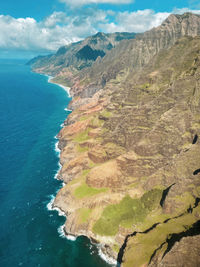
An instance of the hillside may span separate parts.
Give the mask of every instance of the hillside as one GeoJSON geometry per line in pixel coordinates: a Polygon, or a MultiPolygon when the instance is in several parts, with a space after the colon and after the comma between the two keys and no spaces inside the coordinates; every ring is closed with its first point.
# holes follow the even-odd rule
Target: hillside
{"type": "Polygon", "coordinates": [[[114,47],[121,41],[125,39],[131,39],[135,38],[135,33],[119,33],[107,34],[100,32],[96,34],[81,41],[64,46],[58,49],[58,50],[55,54],[47,56],[39,56],[29,61],[28,64],[32,66],[32,68],[39,72],[43,73],[47,73],[54,76],[59,74],[61,72],[71,72],[74,74],[83,69],[91,66],[98,57],[100,58],[104,57],[106,53],[114,47]]]}
{"type": "MultiPolygon", "coordinates": [[[[143,34],[137,35],[135,39],[122,41],[102,58],[98,58],[93,65],[72,75],[70,81],[72,85],[71,92],[73,99],[70,106],[73,110],[65,122],[65,126],[58,135],[61,152],[60,160],[62,167],[59,176],[66,184],[57,194],[54,204],[67,214],[67,220],[65,226],[65,232],[75,236],[84,235],[100,243],[104,252],[116,260],[124,267],[155,266],[200,266],[199,246],[200,226],[200,75],[200,16],[189,13],[181,15],[171,15],[158,27],[143,34]]],[[[65,81],[70,77],[64,72],[58,74],[58,79],[65,81]]]]}
{"type": "Polygon", "coordinates": [[[74,80],[71,92],[74,95],[81,95],[85,96],[90,94],[87,91],[92,87],[98,88],[104,87],[107,82],[113,79],[117,80],[120,82],[130,73],[131,77],[133,72],[147,64],[157,53],[163,49],[168,49],[180,38],[187,35],[193,37],[200,34],[200,25],[199,21],[200,15],[186,13],[183,15],[171,15],[158,27],[146,32],[143,34],[138,34],[134,40],[129,40],[121,42],[120,45],[108,52],[104,58],[95,62],[92,68],[84,72],[85,71],[80,72],[74,79],[74,80]]]}

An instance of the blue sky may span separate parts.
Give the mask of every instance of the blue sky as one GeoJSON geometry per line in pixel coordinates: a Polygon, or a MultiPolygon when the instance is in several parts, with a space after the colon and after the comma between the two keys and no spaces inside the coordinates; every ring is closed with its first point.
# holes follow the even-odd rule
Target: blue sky
{"type": "Polygon", "coordinates": [[[50,53],[56,51],[59,47],[81,39],[87,36],[94,34],[99,31],[108,32],[122,31],[135,32],[143,32],[161,24],[164,19],[171,13],[183,13],[187,11],[191,11],[200,14],[200,2],[196,0],[170,0],[166,1],[156,0],[68,0],[4,0],[0,2],[0,56],[6,57],[8,55],[13,55],[18,56],[22,55],[29,57],[39,54],[50,53]]]}

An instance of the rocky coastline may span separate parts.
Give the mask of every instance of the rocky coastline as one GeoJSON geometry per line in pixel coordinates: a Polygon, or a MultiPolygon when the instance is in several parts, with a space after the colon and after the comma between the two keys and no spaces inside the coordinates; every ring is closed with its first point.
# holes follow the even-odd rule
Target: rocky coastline
{"type": "MultiPolygon", "coordinates": [[[[59,191],[54,200],[51,204],[52,205],[52,209],[56,209],[66,217],[66,223],[64,227],[63,228],[63,232],[68,239],[74,240],[78,237],[80,236],[84,236],[88,238],[92,244],[96,245],[98,248],[100,257],[106,261],[108,263],[112,265],[117,265],[117,255],[116,253],[114,254],[111,248],[105,243],[100,242],[98,238],[92,232],[87,230],[88,229],[74,230],[70,225],[70,229],[67,223],[68,217],[70,213],[69,209],[68,211],[67,205],[63,209],[62,196],[60,200],[59,191]]],[[[64,186],[68,184],[69,182],[73,180],[73,173],[71,177],[64,177],[62,169],[65,162],[66,162],[66,158],[62,156],[63,151],[67,148],[71,149],[70,140],[66,145],[66,143],[62,138],[62,132],[71,124],[70,119],[67,118],[64,122],[64,125],[61,130],[58,134],[56,138],[58,139],[58,149],[60,150],[59,154],[61,167],[57,175],[57,179],[62,180],[64,185],[62,189],[60,190],[63,190],[64,186]]],[[[68,151],[68,156],[67,160],[71,159],[76,158],[77,154],[72,150],[70,154],[68,151]]],[[[71,108],[75,110],[73,106],[73,99],[72,102],[69,107],[71,110],[71,108]]],[[[71,198],[69,196],[69,200],[65,199],[68,203],[71,202],[71,198]]],[[[100,96],[94,96],[94,101],[100,96]]],[[[70,94],[70,89],[67,90],[68,94],[69,96],[70,94]]],[[[64,88],[63,84],[57,84],[64,88]]],[[[76,108],[77,106],[77,100],[76,102],[76,108]]],[[[78,165],[80,163],[77,163],[77,167],[78,165]]],[[[51,79],[50,82],[52,82],[51,79]]]]}
{"type": "Polygon", "coordinates": [[[101,245],[103,253],[123,267],[156,266],[171,266],[175,262],[178,267],[185,261],[186,266],[190,266],[190,254],[193,258],[193,266],[200,264],[200,256],[197,248],[200,232],[200,139],[200,118],[199,114],[200,106],[200,31],[200,16],[187,13],[183,15],[172,15],[160,26],[132,40],[123,43],[122,47],[116,47],[102,60],[95,62],[91,70],[77,75],[67,70],[57,75],[55,82],[63,79],[63,85],[71,76],[71,87],[70,92],[72,99],[69,108],[73,111],[64,122],[64,126],[58,134],[59,143],[61,168],[57,177],[64,182],[64,187],[57,193],[53,206],[60,209],[66,214],[67,218],[64,228],[66,235],[79,236],[87,236],[91,241],[101,245]],[[119,61],[115,61],[119,50],[125,48],[119,61]],[[192,253],[187,245],[191,242],[195,248],[192,253]],[[104,74],[101,73],[104,65],[104,74]],[[179,261],[180,254],[183,259],[179,261]]]}
{"type": "MultiPolygon", "coordinates": [[[[66,238],[75,241],[77,237],[82,236],[84,236],[88,238],[92,244],[98,247],[99,252],[99,256],[108,263],[112,265],[117,265],[116,256],[108,245],[103,243],[104,244],[100,243],[92,233],[92,232],[83,231],[79,232],[75,232],[67,230],[65,225],[62,226],[61,234],[64,234],[66,238]]],[[[63,165],[62,163],[61,156],[60,156],[62,152],[66,147],[66,143],[63,143],[61,138],[60,137],[60,133],[55,137],[58,141],[58,143],[56,143],[56,150],[58,150],[59,154],[59,161],[60,167],[57,173],[55,178],[59,180],[63,181],[63,188],[69,181],[70,180],[65,180],[62,176],[62,169],[63,165]]],[[[46,207],[50,210],[55,210],[58,212],[59,216],[65,216],[67,221],[68,214],[68,210],[64,209],[62,209],[62,205],[57,204],[57,194],[50,202],[46,207]]],[[[60,84],[54,81],[54,77],[52,76],[47,75],[48,77],[48,82],[56,84],[62,88],[66,91],[69,97],[71,96],[70,93],[70,88],[62,84],[60,84]]],[[[61,130],[61,131],[65,130],[63,129],[68,126],[68,119],[66,119],[63,124],[63,126],[61,130]]],[[[72,152],[70,156],[72,158],[76,156],[76,154],[72,152]]],[[[72,102],[70,106],[70,108],[74,108],[72,102]]],[[[93,98],[96,99],[96,96],[93,98]]],[[[76,105],[77,107],[77,103],[76,101],[76,105]]],[[[39,71],[36,72],[40,73],[39,71]]],[[[78,104],[79,105],[83,103],[78,104]]],[[[65,108],[68,109],[68,107],[65,108]]]]}

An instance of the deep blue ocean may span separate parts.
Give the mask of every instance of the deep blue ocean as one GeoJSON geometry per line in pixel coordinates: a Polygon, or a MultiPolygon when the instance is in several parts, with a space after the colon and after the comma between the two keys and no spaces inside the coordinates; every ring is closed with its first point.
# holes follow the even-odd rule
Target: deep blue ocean
{"type": "Polygon", "coordinates": [[[57,85],[48,83],[48,77],[31,72],[29,67],[25,65],[25,60],[0,60],[0,267],[10,267],[23,266],[30,267],[40,266],[48,267],[52,266],[65,267],[101,267],[110,266],[99,257],[97,248],[93,245],[91,245],[88,239],[84,237],[80,237],[74,242],[60,236],[58,232],[59,227],[64,224],[65,218],[61,216],[55,211],[49,211],[46,207],[52,197],[61,186],[61,182],[53,179],[58,169],[58,155],[55,150],[55,143],[58,141],[54,138],[60,129],[60,126],[69,113],[65,109],[70,100],[65,91],[57,85]]]}

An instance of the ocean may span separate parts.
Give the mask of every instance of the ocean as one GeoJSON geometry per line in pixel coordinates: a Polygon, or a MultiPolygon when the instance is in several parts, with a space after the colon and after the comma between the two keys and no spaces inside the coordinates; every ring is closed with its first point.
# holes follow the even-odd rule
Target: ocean
{"type": "Polygon", "coordinates": [[[51,211],[46,208],[48,204],[61,186],[62,182],[54,178],[58,170],[59,164],[58,152],[56,152],[56,141],[55,137],[61,128],[61,125],[70,112],[65,110],[70,99],[66,92],[60,87],[54,84],[48,83],[48,77],[30,71],[30,67],[25,65],[25,60],[5,60],[0,60],[0,212],[0,267],[13,267],[20,266],[33,267],[40,266],[49,267],[53,266],[64,267],[106,267],[110,266],[99,256],[98,248],[90,243],[89,239],[82,237],[77,238],[76,241],[69,240],[64,237],[61,230],[66,218],[59,215],[57,211],[51,211]]]}

